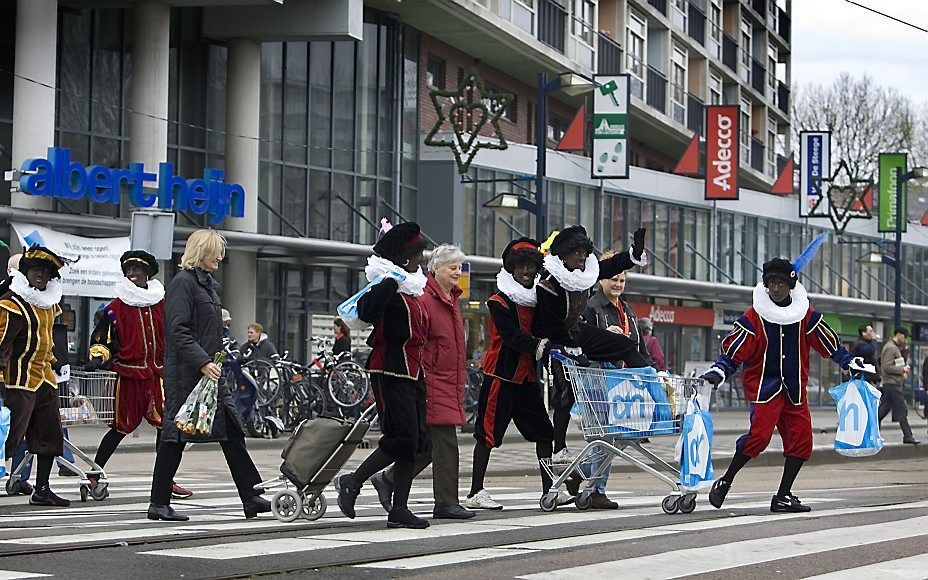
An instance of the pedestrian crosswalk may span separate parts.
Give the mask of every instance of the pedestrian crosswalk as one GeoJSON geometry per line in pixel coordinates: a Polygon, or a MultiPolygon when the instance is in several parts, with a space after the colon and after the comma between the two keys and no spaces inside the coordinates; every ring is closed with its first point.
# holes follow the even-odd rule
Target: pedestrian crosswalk
{"type": "MultiPolygon", "coordinates": [[[[356,520],[343,519],[330,494],[328,511],[322,520],[281,523],[266,514],[256,520],[244,520],[234,489],[199,482],[189,483],[197,495],[173,504],[192,518],[179,524],[146,520],[147,488],[140,482],[113,480],[119,500],[78,504],[71,508],[46,510],[13,506],[6,499],[0,512],[0,580],[51,576],[43,569],[3,564],[4,553],[27,553],[32,549],[79,549],[85,546],[125,546],[116,554],[129,554],[156,568],[191,570],[192,577],[215,566],[258,566],[273,570],[283,562],[310,562],[312,567],[332,566],[359,574],[436,573],[451,566],[457,571],[516,562],[534,562],[539,568],[516,566],[508,576],[528,579],[567,578],[670,578],[767,564],[786,557],[823,554],[858,546],[916,539],[922,546],[928,538],[928,500],[907,501],[886,505],[870,505],[850,498],[864,490],[901,487],[836,488],[802,495],[804,501],[815,510],[810,514],[770,514],[768,493],[731,493],[722,511],[710,508],[702,495],[693,514],[664,515],[659,508],[663,493],[610,492],[620,509],[582,511],[570,505],[545,514],[538,507],[539,492],[533,485],[493,488],[493,496],[506,505],[502,512],[483,512],[467,521],[435,521],[425,530],[385,529],[385,515],[372,488],[363,488],[356,520]],[[584,553],[582,562],[565,561],[562,554],[584,553]]],[[[925,579],[927,567],[913,554],[892,554],[896,558],[881,563],[873,556],[853,570],[826,568],[809,572],[828,580],[925,579]]],[[[428,481],[414,484],[409,505],[415,513],[429,518],[432,507],[432,487],[428,481]]]]}

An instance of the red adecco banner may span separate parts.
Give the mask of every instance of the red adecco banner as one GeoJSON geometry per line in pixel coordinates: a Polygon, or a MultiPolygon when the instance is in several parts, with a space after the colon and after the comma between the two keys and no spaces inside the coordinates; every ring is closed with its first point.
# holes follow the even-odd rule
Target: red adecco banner
{"type": "Polygon", "coordinates": [[[738,186],[739,146],[739,133],[738,129],[739,111],[737,106],[713,106],[706,106],[707,122],[706,138],[707,142],[707,157],[705,187],[705,200],[737,200],[739,196],[738,186]]]}
{"type": "Polygon", "coordinates": [[[653,304],[632,302],[630,304],[639,318],[650,318],[653,324],[665,324],[681,326],[713,327],[715,319],[714,309],[680,306],[658,305],[653,304]]]}

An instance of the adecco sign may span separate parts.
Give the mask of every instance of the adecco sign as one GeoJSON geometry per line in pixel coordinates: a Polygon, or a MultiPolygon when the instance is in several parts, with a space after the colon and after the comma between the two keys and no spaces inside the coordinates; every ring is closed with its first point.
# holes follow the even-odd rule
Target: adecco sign
{"type": "Polygon", "coordinates": [[[706,110],[707,120],[707,165],[705,183],[705,200],[735,200],[739,199],[738,180],[738,171],[740,154],[739,147],[739,108],[735,106],[707,106],[706,110]]]}
{"type": "Polygon", "coordinates": [[[650,318],[654,324],[665,324],[681,326],[713,327],[715,318],[714,310],[705,308],[659,305],[643,303],[630,303],[639,318],[650,318]]]}
{"type": "Polygon", "coordinates": [[[47,159],[33,158],[25,160],[21,168],[24,174],[20,180],[20,189],[32,195],[78,200],[87,196],[92,202],[119,205],[123,191],[127,191],[131,205],[139,207],[151,207],[155,205],[164,210],[189,211],[199,215],[208,215],[210,223],[219,224],[226,216],[243,217],[245,208],[245,191],[242,185],[223,182],[224,172],[218,169],[205,169],[203,178],[189,179],[174,175],[173,163],[160,163],[158,175],[145,172],[143,163],[130,163],[127,169],[112,169],[101,166],[86,167],[80,163],[71,161],[71,151],[66,148],[53,147],[48,149],[47,159]],[[157,178],[158,192],[146,192],[144,183],[153,183],[157,178]]]}

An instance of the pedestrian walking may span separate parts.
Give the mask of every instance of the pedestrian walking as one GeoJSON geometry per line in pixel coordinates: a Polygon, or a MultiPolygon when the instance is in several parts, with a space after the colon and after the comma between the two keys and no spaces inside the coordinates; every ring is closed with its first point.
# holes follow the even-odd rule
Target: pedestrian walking
{"type": "Polygon", "coordinates": [[[333,356],[337,357],[343,353],[351,353],[351,333],[350,329],[344,321],[340,318],[336,318],[333,324],[333,328],[335,336],[332,351],[333,356]]]}
{"type": "Polygon", "coordinates": [[[249,360],[262,360],[269,361],[279,354],[275,345],[268,340],[268,335],[264,333],[264,328],[262,324],[255,322],[248,326],[247,333],[248,340],[242,348],[242,355],[249,360]]]}
{"type": "Polygon", "coordinates": [[[211,361],[222,348],[221,306],[218,294],[219,286],[211,274],[217,270],[225,254],[226,240],[214,230],[202,229],[194,232],[187,240],[181,262],[181,270],[172,277],[164,298],[165,336],[164,367],[164,424],[155,462],[148,518],[153,520],[186,521],[188,516],[176,512],[170,504],[174,477],[179,466],[186,442],[219,442],[242,502],[246,518],[254,518],[258,513],[270,511],[270,503],[253,487],[262,480],[245,446],[245,431],[238,414],[228,385],[221,378],[221,368],[211,361]],[[218,381],[217,409],[210,434],[186,435],[178,428],[175,418],[185,400],[203,376],[218,381]]]}
{"type": "Polygon", "coordinates": [[[864,373],[864,378],[872,385],[879,386],[881,378],[880,373],[880,362],[881,348],[877,340],[876,334],[871,324],[865,324],[858,327],[858,338],[853,344],[850,351],[853,355],[862,358],[864,362],[871,365],[876,369],[875,373],[868,372],[864,373]]]}
{"type": "MultiPolygon", "coordinates": [[[[477,514],[460,506],[458,494],[459,472],[459,453],[457,441],[457,427],[466,423],[463,407],[463,401],[466,379],[466,344],[459,302],[462,291],[458,286],[465,254],[456,246],[444,243],[433,250],[428,263],[427,283],[420,301],[426,310],[429,323],[422,362],[426,386],[426,421],[429,437],[429,446],[416,457],[413,479],[431,464],[434,504],[433,517],[437,519],[469,519],[477,514]]],[[[372,481],[382,505],[389,512],[392,506],[393,472],[392,468],[373,476],[372,481]]]]}
{"type": "Polygon", "coordinates": [[[667,368],[665,355],[656,337],[653,336],[653,321],[649,318],[643,318],[638,321],[638,325],[641,335],[641,341],[645,347],[653,367],[659,371],[666,371],[667,368]]]}
{"type": "MultiPolygon", "coordinates": [[[[124,276],[114,287],[116,297],[103,308],[103,314],[91,334],[90,360],[86,368],[92,372],[104,366],[117,375],[114,405],[114,421],[100,442],[94,461],[101,468],[105,466],[123,439],[139,427],[143,419],[156,429],[156,450],[160,445],[164,411],[162,384],[164,357],[164,286],[154,276],[158,274],[159,268],[156,258],[150,253],[140,250],[130,250],[121,255],[120,264],[124,276]]],[[[172,482],[171,495],[176,499],[191,497],[192,492],[172,482]]],[[[97,482],[98,475],[89,475],[93,485],[97,482]]]]}
{"type": "MultiPolygon", "coordinates": [[[[503,509],[503,505],[495,501],[485,487],[485,477],[492,449],[500,447],[509,424],[513,422],[524,439],[535,444],[541,479],[542,495],[548,492],[552,483],[551,475],[540,463],[551,463],[554,431],[543,398],[543,390],[537,378],[537,365],[550,353],[552,342],[532,335],[532,324],[537,301],[536,288],[543,259],[537,240],[524,237],[510,242],[502,253],[503,267],[497,275],[497,290],[487,301],[488,311],[489,346],[483,357],[484,380],[481,386],[474,429],[475,444],[474,448],[471,489],[465,502],[467,508],[497,510],[503,509]]],[[[574,499],[562,491],[557,499],[559,506],[574,499]]]]}
{"type": "Polygon", "coordinates": [[[0,298],[0,391],[5,405],[11,410],[11,423],[5,446],[6,456],[14,456],[24,437],[29,451],[37,456],[36,482],[29,504],[67,508],[71,502],[56,495],[49,486],[49,477],[55,457],[63,455],[64,446],[59,413],[59,398],[57,382],[53,367],[55,360],[53,353],[53,329],[55,318],[61,314],[62,287],[59,273],[65,262],[52,251],[42,246],[34,245],[23,253],[18,269],[11,270],[9,288],[0,298]]]}
{"type": "Polygon", "coordinates": [[[750,431],[737,440],[735,453],[725,474],[714,483],[709,494],[709,501],[715,508],[720,508],[739,470],[767,447],[776,426],[783,442],[785,465],[778,491],[771,499],[771,512],[807,512],[812,509],[792,494],[792,485],[802,466],[812,455],[812,429],[806,389],[809,375],[809,353],[812,348],[824,358],[831,358],[843,369],[862,370],[863,359],[853,357],[844,347],[837,335],[810,305],[806,290],[800,282],[792,263],[782,258],[774,258],[763,265],[762,282],[755,287],[753,294],[753,306],[735,321],[733,329],[722,342],[718,359],[701,378],[716,386],[733,375],[743,363],[742,380],[746,398],[750,400],[750,431]]]}
{"type": "MultiPolygon", "coordinates": [[[[614,333],[626,336],[637,343],[638,352],[646,359],[651,360],[633,308],[622,297],[626,286],[627,276],[624,271],[610,278],[600,280],[597,292],[589,301],[583,317],[586,322],[614,333]]],[[[606,488],[611,470],[612,456],[607,453],[600,459],[585,462],[581,467],[589,477],[595,474],[605,464],[603,475],[593,483],[590,507],[594,509],[618,509],[618,504],[606,497],[606,488]]],[[[606,259],[613,257],[613,252],[605,252],[601,258],[606,259]]],[[[611,436],[599,439],[612,443],[615,438],[611,436]]]]}
{"type": "Polygon", "coordinates": [[[427,528],[430,522],[414,515],[408,508],[408,499],[414,474],[416,457],[428,447],[428,433],[426,422],[426,388],[423,378],[423,350],[428,330],[428,313],[421,300],[427,281],[421,269],[426,243],[417,224],[408,222],[394,226],[385,232],[373,248],[375,255],[370,257],[365,272],[369,282],[383,278],[358,300],[357,308],[359,319],[374,326],[369,342],[372,349],[367,365],[381,426],[382,435],[375,450],[362,463],[355,472],[342,475],[335,479],[339,509],[349,518],[355,518],[355,502],[364,483],[380,471],[393,464],[393,491],[387,526],[391,528],[427,528]]]}
{"type": "Polygon", "coordinates": [[[880,422],[892,411],[891,421],[898,422],[903,435],[903,444],[919,445],[921,441],[914,437],[908,421],[908,411],[902,390],[905,379],[911,370],[903,353],[907,348],[909,333],[907,329],[900,327],[895,329],[893,337],[881,348],[880,365],[882,381],[882,395],[878,411],[880,422]]]}
{"type": "MultiPolygon", "coordinates": [[[[543,269],[537,288],[537,302],[533,323],[533,335],[564,346],[569,354],[589,360],[615,363],[624,362],[631,367],[648,366],[648,361],[638,352],[637,343],[629,338],[583,322],[582,317],[592,290],[598,281],[647,263],[644,247],[645,229],[636,230],[632,249],[600,261],[593,253],[593,245],[584,228],[578,225],[566,228],[555,235],[543,264],[543,269]]],[[[553,360],[551,367],[555,385],[554,420],[554,462],[567,464],[573,457],[566,445],[566,433],[574,400],[573,393],[560,368],[560,364],[553,360]]]]}

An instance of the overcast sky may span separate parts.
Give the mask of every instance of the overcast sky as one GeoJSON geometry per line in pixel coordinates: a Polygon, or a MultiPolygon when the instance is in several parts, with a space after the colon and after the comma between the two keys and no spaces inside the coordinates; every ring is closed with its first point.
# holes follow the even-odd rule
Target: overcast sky
{"type": "MultiPolygon", "coordinates": [[[[829,84],[842,70],[857,75],[867,74],[878,84],[895,88],[915,101],[928,104],[928,34],[883,17],[842,0],[792,0],[792,83],[801,85],[810,82],[829,84]]],[[[854,0],[859,3],[928,29],[928,0],[854,0]]]]}

